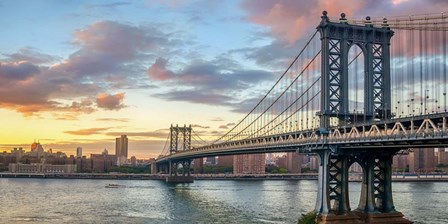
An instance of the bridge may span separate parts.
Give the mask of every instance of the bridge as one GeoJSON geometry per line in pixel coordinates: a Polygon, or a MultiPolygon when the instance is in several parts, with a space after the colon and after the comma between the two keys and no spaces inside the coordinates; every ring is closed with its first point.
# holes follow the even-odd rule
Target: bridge
{"type": "Polygon", "coordinates": [[[447,13],[385,18],[370,18],[349,20],[343,12],[338,19],[330,19],[325,10],[315,31],[286,70],[247,115],[240,120],[232,129],[211,143],[200,145],[192,145],[192,137],[202,139],[196,135],[190,126],[171,126],[167,153],[156,160],[153,171],[165,170],[173,181],[192,181],[189,171],[192,159],[204,157],[257,153],[294,152],[317,154],[319,160],[318,191],[315,210],[319,223],[412,223],[394,208],[392,190],[392,157],[399,152],[413,148],[448,147],[447,106],[447,13]],[[348,169],[353,163],[357,163],[364,169],[360,201],[357,209],[351,209],[349,204],[348,169]]]}

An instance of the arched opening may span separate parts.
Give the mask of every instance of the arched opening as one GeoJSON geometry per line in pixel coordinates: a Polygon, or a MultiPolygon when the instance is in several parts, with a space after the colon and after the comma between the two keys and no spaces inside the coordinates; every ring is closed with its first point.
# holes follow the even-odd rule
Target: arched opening
{"type": "Polygon", "coordinates": [[[360,207],[360,200],[362,188],[363,174],[363,170],[362,166],[358,163],[354,161],[349,168],[349,184],[348,188],[349,194],[349,199],[350,207],[352,211],[360,207]]]}
{"type": "Polygon", "coordinates": [[[348,94],[349,106],[348,104],[349,114],[352,116],[348,119],[353,123],[364,121],[365,117],[364,115],[365,89],[365,59],[364,54],[361,48],[357,44],[353,44],[350,48],[348,54],[348,94]]]}

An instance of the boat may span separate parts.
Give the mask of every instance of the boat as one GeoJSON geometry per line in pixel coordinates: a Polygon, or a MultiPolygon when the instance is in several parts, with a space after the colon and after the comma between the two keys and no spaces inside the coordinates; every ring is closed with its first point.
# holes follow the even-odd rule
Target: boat
{"type": "Polygon", "coordinates": [[[125,188],[126,186],[125,185],[113,184],[109,184],[104,187],[109,188],[125,188]]]}

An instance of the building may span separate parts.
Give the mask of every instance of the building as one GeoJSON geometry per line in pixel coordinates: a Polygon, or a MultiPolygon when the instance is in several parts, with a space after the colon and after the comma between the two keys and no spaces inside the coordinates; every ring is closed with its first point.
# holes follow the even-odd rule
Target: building
{"type": "Polygon", "coordinates": [[[319,164],[319,160],[317,156],[311,156],[310,159],[309,166],[310,170],[318,170],[319,164]]]}
{"type": "Polygon", "coordinates": [[[201,158],[194,159],[193,162],[193,172],[196,173],[203,173],[204,158],[201,157],[201,158]]]}
{"type": "Polygon", "coordinates": [[[82,147],[77,147],[76,152],[76,158],[82,158],[82,147]]]}
{"type": "Polygon", "coordinates": [[[234,156],[233,167],[233,173],[236,174],[265,174],[265,166],[266,164],[265,155],[264,153],[262,154],[252,154],[236,155],[234,156]]]}
{"type": "Polygon", "coordinates": [[[301,162],[300,154],[296,152],[289,152],[284,155],[279,157],[277,157],[276,165],[280,168],[284,168],[288,170],[288,173],[300,173],[301,171],[301,166],[302,160],[301,162]]]}
{"type": "Polygon", "coordinates": [[[217,165],[220,166],[229,167],[233,167],[233,162],[234,156],[219,156],[217,160],[217,165]]]}
{"type": "Polygon", "coordinates": [[[392,167],[394,171],[399,170],[400,170],[404,171],[408,165],[408,155],[404,155],[398,154],[393,157],[393,162],[392,167]]]}
{"type": "Polygon", "coordinates": [[[287,168],[287,160],[286,155],[282,155],[282,156],[277,157],[276,163],[277,167],[282,168],[288,169],[287,168]]]}
{"type": "Polygon", "coordinates": [[[91,154],[90,161],[91,159],[91,171],[94,172],[106,172],[111,168],[116,165],[117,161],[117,156],[115,155],[108,155],[107,153],[104,153],[100,154],[91,154]]]}
{"type": "Polygon", "coordinates": [[[446,149],[444,148],[439,148],[438,151],[438,159],[437,164],[439,164],[448,165],[448,152],[444,150],[446,149]]]}
{"type": "Polygon", "coordinates": [[[408,159],[409,163],[409,172],[427,172],[434,171],[436,163],[435,158],[434,148],[425,148],[421,149],[414,149],[414,151],[409,153],[408,159]]]}
{"type": "Polygon", "coordinates": [[[117,162],[116,162],[118,166],[125,164],[128,157],[128,139],[126,135],[121,135],[121,137],[120,138],[116,138],[116,141],[115,154],[117,158],[117,162]]]}
{"type": "Polygon", "coordinates": [[[77,167],[77,172],[82,173],[87,172],[91,172],[92,170],[91,164],[92,165],[91,159],[87,159],[86,156],[82,156],[81,158],[76,158],[75,163],[77,167]]]}
{"type": "Polygon", "coordinates": [[[131,159],[131,165],[133,166],[137,166],[137,160],[135,156],[132,156],[131,159]]]}
{"type": "Polygon", "coordinates": [[[288,152],[286,155],[286,167],[289,173],[301,173],[301,161],[300,154],[297,152],[288,152]]]}
{"type": "Polygon", "coordinates": [[[9,171],[13,173],[75,173],[76,169],[76,165],[74,164],[56,165],[41,163],[24,164],[20,163],[10,163],[9,166],[9,171]]]}
{"type": "Polygon", "coordinates": [[[216,157],[214,156],[212,157],[206,157],[206,160],[205,164],[208,165],[215,165],[217,164],[216,157]]]}

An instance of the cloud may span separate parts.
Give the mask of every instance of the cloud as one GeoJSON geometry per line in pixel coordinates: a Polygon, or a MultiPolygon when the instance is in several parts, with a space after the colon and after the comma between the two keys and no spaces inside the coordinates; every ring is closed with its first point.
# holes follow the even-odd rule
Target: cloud
{"type": "MultiPolygon", "coordinates": [[[[244,20],[262,27],[266,32],[258,32],[254,33],[254,41],[259,40],[271,40],[269,43],[259,47],[251,47],[234,50],[235,53],[239,53],[254,61],[259,65],[263,67],[269,67],[278,69],[285,68],[290,61],[297,55],[299,50],[303,48],[305,41],[316,31],[315,27],[319,24],[322,11],[327,10],[331,21],[336,21],[340,18],[340,13],[344,12],[348,19],[361,19],[367,16],[376,17],[387,17],[391,19],[395,16],[400,16],[439,12],[442,9],[448,7],[448,2],[443,0],[419,1],[411,0],[407,1],[387,0],[380,0],[376,1],[370,0],[364,1],[348,0],[339,0],[329,1],[325,0],[309,1],[303,0],[299,1],[277,0],[261,2],[246,0],[241,3],[241,8],[246,11],[247,15],[244,20]]],[[[401,38],[406,42],[410,38],[401,38]]],[[[429,41],[425,41],[424,44],[428,45],[429,41]]]]}
{"type": "Polygon", "coordinates": [[[235,125],[235,123],[228,123],[224,125],[221,125],[217,128],[224,129],[228,129],[230,127],[235,125]]]}
{"type": "Polygon", "coordinates": [[[124,108],[125,106],[123,103],[125,93],[118,93],[113,95],[105,93],[101,93],[97,96],[96,101],[97,105],[100,109],[101,108],[108,110],[118,110],[124,108]]]}
{"type": "Polygon", "coordinates": [[[26,61],[18,62],[0,62],[0,104],[3,108],[15,110],[26,115],[32,115],[37,112],[42,111],[57,112],[69,112],[73,114],[78,113],[91,113],[94,109],[91,105],[89,99],[79,99],[81,92],[85,94],[91,93],[94,85],[90,84],[80,84],[75,82],[69,78],[65,79],[48,70],[48,67],[36,65],[26,61]],[[57,100],[70,94],[74,99],[57,100]]]}
{"type": "Polygon", "coordinates": [[[18,62],[4,63],[0,63],[0,77],[4,80],[24,81],[34,75],[39,73],[40,72],[39,67],[38,67],[31,63],[24,61],[20,61],[18,62]]]}
{"type": "Polygon", "coordinates": [[[65,133],[73,135],[88,135],[103,134],[104,132],[105,131],[110,129],[110,127],[105,127],[107,128],[95,128],[83,129],[71,131],[64,131],[64,133],[65,133]]]}
{"type": "Polygon", "coordinates": [[[117,73],[129,71],[131,66],[127,64],[147,57],[144,52],[161,50],[163,46],[170,45],[169,35],[162,32],[155,28],[150,26],[140,27],[109,21],[99,21],[83,29],[77,30],[74,35],[74,44],[81,48],[74,53],[65,61],[55,66],[56,69],[77,74],[79,76],[89,76],[93,77],[110,73],[117,73]]]}
{"type": "Polygon", "coordinates": [[[129,122],[129,119],[125,118],[99,118],[95,120],[97,121],[112,122],[129,122]]]}
{"type": "Polygon", "coordinates": [[[191,127],[194,128],[208,129],[211,127],[209,126],[205,126],[197,124],[192,124],[191,127]]]}
{"type": "Polygon", "coordinates": [[[213,118],[209,121],[223,121],[223,119],[219,117],[214,117],[216,118],[213,118]]]}
{"type": "Polygon", "coordinates": [[[153,138],[166,139],[168,135],[168,132],[166,131],[149,131],[147,132],[107,132],[106,135],[109,136],[115,136],[126,135],[132,137],[146,137],[153,138]]]}
{"type": "Polygon", "coordinates": [[[219,94],[203,92],[199,91],[201,90],[196,90],[192,89],[194,90],[174,90],[169,92],[157,94],[154,94],[155,97],[157,97],[170,101],[185,101],[194,103],[214,105],[227,104],[229,104],[234,98],[230,96],[219,94]]]}
{"type": "Polygon", "coordinates": [[[161,81],[167,80],[175,78],[175,74],[171,71],[167,70],[166,66],[168,61],[166,59],[162,58],[158,58],[153,65],[149,68],[147,72],[150,77],[154,80],[161,81]]]}
{"type": "Polygon", "coordinates": [[[147,79],[145,75],[146,68],[141,65],[154,54],[167,55],[167,49],[182,44],[175,33],[167,33],[160,31],[162,26],[151,24],[137,26],[109,21],[101,21],[92,24],[82,29],[75,31],[73,45],[79,49],[61,62],[53,63],[61,58],[41,53],[30,47],[23,48],[14,53],[4,54],[4,58],[0,60],[0,107],[7,109],[15,110],[26,115],[36,115],[40,112],[51,112],[59,119],[70,119],[82,113],[93,113],[98,107],[111,110],[117,110],[124,107],[123,101],[124,97],[123,93],[112,95],[104,93],[107,91],[116,90],[130,86],[136,87],[131,83],[143,83],[138,86],[143,87],[147,79]],[[97,101],[97,105],[87,104],[86,98],[89,101],[97,101]]]}
{"type": "Polygon", "coordinates": [[[176,72],[169,70],[167,60],[160,58],[148,69],[148,75],[150,79],[161,82],[169,86],[174,86],[170,91],[154,94],[154,96],[171,101],[184,101],[203,104],[214,105],[228,105],[233,106],[235,102],[239,102],[239,96],[241,92],[257,85],[263,82],[273,80],[275,76],[269,72],[261,70],[248,70],[242,69],[238,63],[232,60],[224,58],[209,61],[195,60],[188,64],[176,72]]]}
{"type": "Polygon", "coordinates": [[[35,49],[31,47],[24,47],[26,48],[19,49],[16,53],[8,54],[2,54],[7,57],[5,58],[9,61],[14,62],[19,62],[24,61],[33,64],[46,64],[55,62],[59,60],[60,60],[60,58],[56,56],[45,54],[39,52],[35,49]]]}

